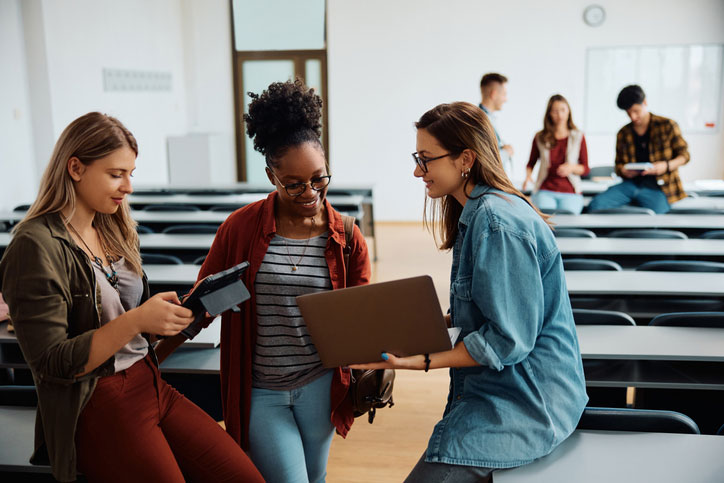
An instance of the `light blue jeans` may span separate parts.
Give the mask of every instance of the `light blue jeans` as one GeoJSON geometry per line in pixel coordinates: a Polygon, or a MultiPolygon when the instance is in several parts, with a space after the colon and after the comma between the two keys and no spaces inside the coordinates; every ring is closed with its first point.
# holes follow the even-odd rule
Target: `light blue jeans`
{"type": "Polygon", "coordinates": [[[597,195],[590,203],[588,208],[590,212],[601,209],[616,208],[623,205],[632,204],[651,209],[658,214],[666,213],[670,210],[670,206],[666,197],[656,182],[656,178],[647,176],[642,182],[637,183],[632,180],[625,180],[618,184],[611,186],[604,192],[597,195]]]}
{"type": "Polygon", "coordinates": [[[252,388],[249,436],[250,436],[250,457],[268,483],[316,483],[325,481],[328,455],[335,428],[331,421],[330,390],[333,372],[330,370],[323,376],[302,387],[287,391],[252,388]]]}
{"type": "Polygon", "coordinates": [[[564,193],[546,190],[541,190],[531,196],[532,202],[541,210],[563,210],[568,211],[574,214],[580,214],[583,208],[584,199],[582,195],[573,193],[564,193]]]}

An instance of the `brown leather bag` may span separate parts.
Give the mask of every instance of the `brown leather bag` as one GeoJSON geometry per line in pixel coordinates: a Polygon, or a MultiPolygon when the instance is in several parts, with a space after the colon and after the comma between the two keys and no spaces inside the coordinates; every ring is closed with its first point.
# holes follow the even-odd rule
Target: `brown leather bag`
{"type": "MultiPolygon", "coordinates": [[[[392,394],[395,376],[395,369],[365,370],[352,369],[351,373],[350,394],[355,418],[368,413],[368,420],[371,425],[375,417],[377,408],[392,407],[394,403],[392,394]]],[[[345,271],[349,273],[349,258],[351,250],[351,243],[354,227],[355,218],[346,215],[342,215],[344,226],[346,246],[343,251],[345,271]]]]}

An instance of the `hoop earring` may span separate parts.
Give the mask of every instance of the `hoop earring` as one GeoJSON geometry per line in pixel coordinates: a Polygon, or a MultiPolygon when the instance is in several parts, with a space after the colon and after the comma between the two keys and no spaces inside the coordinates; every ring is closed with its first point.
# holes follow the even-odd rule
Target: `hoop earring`
{"type": "Polygon", "coordinates": [[[470,172],[470,168],[468,168],[467,171],[463,171],[461,174],[462,179],[463,178],[467,178],[468,177],[470,172]]]}

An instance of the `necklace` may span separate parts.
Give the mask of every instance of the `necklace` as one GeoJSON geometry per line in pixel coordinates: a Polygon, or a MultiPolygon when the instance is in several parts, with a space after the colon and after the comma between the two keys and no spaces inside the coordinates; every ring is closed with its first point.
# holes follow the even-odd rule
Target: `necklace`
{"type": "Polygon", "coordinates": [[[113,266],[113,259],[109,256],[104,248],[102,241],[99,236],[99,242],[101,242],[101,246],[104,250],[106,259],[109,262],[110,272],[107,271],[103,265],[102,261],[99,257],[95,255],[87,244],[77,231],[69,222],[68,225],[73,233],[78,237],[91,255],[94,263],[98,266],[105,276],[110,285],[119,293],[119,279],[116,271],[113,266]]]}
{"type": "Polygon", "coordinates": [[[303,259],[310,242],[312,234],[314,230],[315,226],[315,220],[312,216],[312,225],[310,231],[309,238],[308,238],[301,255],[295,264],[293,260],[286,240],[287,239],[283,239],[284,244],[287,252],[288,257],[292,267],[291,269],[293,272],[298,270],[298,265],[303,259]]]}

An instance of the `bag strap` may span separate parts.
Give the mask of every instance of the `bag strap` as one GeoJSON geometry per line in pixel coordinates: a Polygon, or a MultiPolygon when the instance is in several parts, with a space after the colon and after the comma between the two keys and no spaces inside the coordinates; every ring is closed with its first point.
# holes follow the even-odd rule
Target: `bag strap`
{"type": "MultiPolygon", "coordinates": [[[[344,227],[345,239],[345,246],[343,249],[343,255],[345,270],[345,274],[348,278],[349,268],[349,259],[351,251],[351,244],[353,236],[354,231],[355,217],[350,216],[346,215],[341,215],[344,227]]],[[[347,282],[345,285],[348,286],[347,282]]]]}

